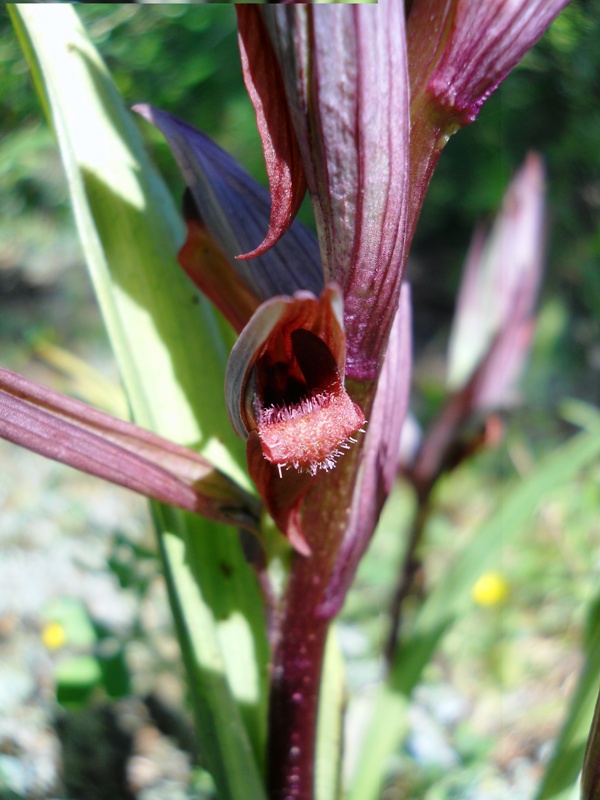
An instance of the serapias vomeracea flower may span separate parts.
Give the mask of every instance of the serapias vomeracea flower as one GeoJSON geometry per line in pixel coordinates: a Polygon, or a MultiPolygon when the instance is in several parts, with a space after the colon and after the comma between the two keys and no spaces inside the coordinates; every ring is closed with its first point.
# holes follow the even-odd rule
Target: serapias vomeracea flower
{"type": "Polygon", "coordinates": [[[227,404],[235,429],[248,440],[250,469],[280,527],[288,524],[291,507],[274,499],[277,494],[292,500],[295,514],[308,481],[291,477],[279,484],[259,479],[255,450],[285,478],[291,467],[311,474],[333,467],[339,454],[369,417],[398,301],[407,248],[433,167],[450,133],[474,119],[484,101],[564,6],[564,0],[553,0],[541,10],[538,3],[477,2],[414,0],[408,16],[408,43],[404,41],[404,4],[389,0],[372,7],[314,9],[239,7],[237,11],[244,78],[257,114],[271,191],[271,202],[200,134],[160,111],[143,110],[166,134],[193,196],[195,209],[188,222],[188,240],[179,258],[187,271],[241,333],[228,370],[227,404]],[[342,348],[316,334],[316,340],[299,332],[319,323],[277,323],[275,317],[300,318],[291,306],[309,301],[316,310],[325,284],[329,293],[339,291],[338,310],[343,302],[342,348]],[[311,194],[320,248],[320,257],[308,233],[292,221],[307,184],[311,194]],[[224,255],[221,291],[202,249],[192,243],[201,237],[224,255]],[[329,365],[318,378],[307,379],[300,365],[311,363],[317,340],[323,343],[329,365]],[[306,448],[307,437],[293,433],[311,427],[319,441],[306,448]],[[235,311],[231,298],[246,298],[235,311]],[[295,482],[303,491],[288,491],[287,484],[295,482]],[[336,391],[320,391],[323,380],[336,391]]]}
{"type": "Polygon", "coordinates": [[[482,446],[497,443],[504,427],[498,413],[518,400],[518,383],[526,364],[534,328],[534,312],[542,271],[544,248],[544,172],[540,157],[532,152],[511,183],[504,197],[502,207],[490,231],[481,226],[475,232],[466,260],[449,342],[447,372],[448,399],[426,433],[412,463],[403,465],[404,470],[421,496],[429,491],[441,473],[458,465],[467,456],[482,446]]]}
{"type": "MultiPolygon", "coordinates": [[[[401,282],[408,246],[431,173],[448,135],[474,119],[484,101],[565,5],[568,0],[412,0],[407,16],[402,0],[384,0],[376,6],[291,7],[238,7],[239,37],[245,81],[257,114],[271,190],[270,198],[205,137],[159,111],[148,112],[169,139],[193,196],[181,263],[202,290],[215,302],[240,335],[229,369],[227,401],[234,428],[247,437],[253,454],[257,438],[263,457],[287,486],[278,490],[285,503],[276,501],[272,479],[260,481],[278,523],[284,524],[292,495],[295,512],[310,478],[331,470],[371,413],[399,305],[401,282]],[[307,185],[311,195],[319,244],[293,220],[307,185]],[[295,490],[289,492],[290,475],[288,467],[298,471],[295,490]],[[309,428],[319,432],[310,442],[309,428]]],[[[359,450],[370,445],[388,453],[389,418],[378,431],[371,423],[359,450]]]]}
{"type": "MultiPolygon", "coordinates": [[[[228,409],[236,431],[247,439],[249,469],[276,521],[296,545],[300,540],[291,524],[313,476],[332,469],[360,433],[373,405],[376,385],[397,307],[404,261],[408,110],[405,48],[392,45],[403,40],[403,13],[399,4],[387,4],[380,14],[365,14],[369,9],[328,9],[326,16],[304,9],[268,9],[264,18],[258,6],[237,9],[245,79],[257,111],[273,198],[258,188],[203,136],[168,115],[146,107],[139,109],[163,130],[173,150],[195,201],[195,213],[188,214],[188,238],[179,259],[200,288],[209,295],[241,334],[229,362],[226,391],[228,409]],[[285,29],[294,30],[297,41],[305,40],[310,26],[314,69],[306,76],[307,84],[296,88],[306,96],[319,97],[322,105],[306,116],[326,119],[323,109],[339,99],[348,83],[347,70],[332,71],[332,59],[357,64],[345,105],[338,103],[346,134],[341,139],[324,130],[315,146],[298,134],[285,61],[285,29]],[[304,190],[308,163],[308,183],[314,202],[319,204],[317,224],[321,247],[320,252],[313,237],[292,218],[304,190]],[[213,271],[206,269],[205,249],[192,245],[201,236],[210,238],[227,260],[221,297],[216,296],[213,271]],[[245,307],[257,309],[242,332],[243,311],[231,311],[231,296],[247,297],[249,292],[255,299],[245,307]],[[254,252],[262,240],[280,240],[269,252],[242,264],[236,257],[254,252]],[[285,214],[273,214],[281,194],[286,197],[285,214]],[[260,463],[255,454],[258,446],[269,467],[260,463]],[[237,287],[232,294],[230,276],[237,275],[237,287]],[[315,151],[321,151],[326,160],[315,159],[315,151]]],[[[397,418],[399,401],[390,399],[390,411],[397,418]]],[[[369,422],[368,437],[382,436],[369,422]]]]}
{"type": "MultiPolygon", "coordinates": [[[[565,0],[478,3],[473,0],[414,0],[410,6],[406,44],[404,4],[398,0],[385,0],[375,7],[239,7],[238,16],[244,77],[257,113],[272,197],[258,188],[207,139],[163,114],[161,121],[194,196],[188,223],[188,239],[180,257],[184,267],[242,335],[229,370],[228,403],[234,426],[252,442],[258,437],[262,455],[277,475],[284,472],[277,501],[272,479],[261,482],[277,521],[284,524],[292,495],[296,512],[309,478],[331,469],[371,414],[378,381],[398,307],[406,251],[430,173],[445,139],[456,127],[472,120],[487,96],[565,5],[565,0]],[[271,324],[269,314],[286,306],[286,319],[297,315],[290,308],[326,309],[337,325],[337,339],[328,340],[316,318],[295,328],[286,324],[287,349],[284,362],[277,341],[284,328],[271,324]],[[306,185],[311,193],[320,248],[308,233],[292,222],[306,185]],[[303,416],[322,433],[307,449],[308,436],[287,435],[287,429],[298,430],[303,416]],[[282,385],[266,378],[269,359],[286,378],[282,385]],[[321,369],[305,372],[317,349],[322,350],[321,369]],[[300,471],[293,491],[289,467],[300,471]],[[298,453],[285,443],[298,439],[298,453]],[[257,255],[242,265],[235,259],[257,255]],[[268,313],[259,306],[270,303],[268,313]]],[[[369,422],[363,448],[377,439],[384,450],[382,431],[389,430],[389,418],[378,432],[369,422]]]]}

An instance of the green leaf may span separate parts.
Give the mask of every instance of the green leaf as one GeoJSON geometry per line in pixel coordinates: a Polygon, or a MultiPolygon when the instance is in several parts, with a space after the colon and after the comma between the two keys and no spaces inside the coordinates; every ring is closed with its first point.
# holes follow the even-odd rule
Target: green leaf
{"type": "Polygon", "coordinates": [[[597,700],[593,716],[592,726],[585,753],[582,776],[581,800],[597,800],[600,796],[600,712],[600,695],[597,700]]]}
{"type": "Polygon", "coordinates": [[[340,793],[340,776],[343,733],[343,725],[346,695],[344,664],[338,641],[337,632],[333,624],[328,635],[323,668],[323,675],[320,688],[317,741],[315,791],[316,800],[337,800],[340,793]]]}
{"type": "Polygon", "coordinates": [[[542,498],[563,485],[600,454],[600,428],[595,426],[591,431],[579,434],[557,450],[528,477],[507,490],[495,514],[479,531],[432,591],[417,614],[414,625],[399,647],[387,682],[381,689],[374,710],[372,720],[364,738],[365,746],[353,777],[349,800],[374,800],[378,798],[387,760],[399,745],[407,729],[405,716],[409,697],[446,632],[471,604],[471,589],[480,574],[498,561],[502,547],[518,537],[542,498]]]}
{"type": "Polygon", "coordinates": [[[554,751],[536,795],[536,800],[568,800],[577,786],[579,775],[585,760],[582,796],[583,800],[596,800],[600,796],[597,784],[600,718],[598,712],[594,713],[600,679],[600,594],[591,603],[588,613],[585,647],[585,662],[570,704],[566,720],[555,744],[554,751]],[[589,733],[590,739],[586,755],[586,743],[589,733]],[[590,732],[593,716],[594,722],[590,732]]]}
{"type": "MultiPolygon", "coordinates": [[[[176,263],[176,253],[183,240],[183,226],[170,196],[149,161],[132,118],[72,7],[18,4],[8,9],[31,68],[34,80],[57,137],[85,256],[135,421],[179,443],[194,444],[221,469],[248,486],[242,445],[230,429],[223,402],[223,378],[227,353],[211,310],[200,298],[176,263]]],[[[261,774],[266,724],[268,650],[261,598],[255,577],[245,561],[236,531],[157,505],[155,515],[172,606],[186,664],[203,753],[221,798],[228,800],[264,799],[261,774]]]]}
{"type": "MultiPolygon", "coordinates": [[[[101,60],[71,7],[37,7],[20,4],[9,8],[32,69],[34,80],[58,139],[76,221],[90,273],[136,421],[186,445],[198,441],[204,454],[218,461],[220,468],[235,471],[235,461],[244,464],[243,446],[231,431],[222,401],[226,354],[210,307],[197,294],[176,261],[176,254],[184,238],[183,222],[166,188],[150,163],[132,115],[124,105],[101,60]]],[[[244,480],[240,469],[235,477],[244,480]]]]}
{"type": "Polygon", "coordinates": [[[248,633],[249,625],[237,596],[244,593],[248,572],[237,576],[235,569],[235,538],[219,537],[217,549],[206,538],[200,518],[181,519],[183,515],[173,509],[153,504],[157,525],[163,532],[160,545],[165,567],[165,578],[183,658],[186,667],[196,723],[200,734],[203,759],[218,789],[218,798],[246,800],[250,797],[265,800],[261,771],[255,760],[256,749],[264,750],[265,731],[254,724],[256,695],[262,682],[266,680],[266,661],[260,652],[252,652],[254,644],[248,633]],[[202,558],[208,548],[215,549],[234,593],[231,597],[222,592],[216,603],[212,593],[219,592],[210,560],[202,558]],[[237,652],[239,670],[233,676],[227,675],[222,642],[229,634],[230,656],[237,652]],[[215,629],[215,619],[219,615],[230,629],[215,629]],[[231,697],[232,685],[237,691],[238,707],[232,706],[231,697]],[[200,549],[190,547],[190,541],[196,538],[202,543],[200,549]],[[189,564],[190,557],[200,559],[200,565],[189,564]]]}

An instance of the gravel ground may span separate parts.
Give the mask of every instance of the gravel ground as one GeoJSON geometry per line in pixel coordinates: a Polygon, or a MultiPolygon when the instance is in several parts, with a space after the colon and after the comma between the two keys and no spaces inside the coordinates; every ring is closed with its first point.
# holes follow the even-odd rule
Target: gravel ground
{"type": "MultiPolygon", "coordinates": [[[[89,784],[77,797],[92,797],[185,798],[190,775],[190,756],[159,731],[155,719],[157,709],[181,704],[183,694],[177,668],[178,649],[172,635],[162,580],[152,561],[144,597],[121,587],[115,574],[107,569],[107,560],[115,554],[115,536],[145,546],[151,545],[145,500],[0,441],[0,463],[4,466],[0,479],[0,760],[0,797],[10,797],[9,790],[24,798],[62,798],[66,786],[61,777],[62,764],[73,767],[74,741],[80,749],[79,757],[86,758],[86,747],[92,747],[93,758],[86,761],[98,764],[102,741],[110,751],[100,763],[106,769],[115,751],[129,755],[122,766],[131,795],[120,794],[116,788],[92,791],[89,784]],[[100,695],[87,713],[66,712],[56,704],[56,669],[82,648],[68,641],[48,646],[44,634],[56,608],[68,601],[81,604],[91,619],[115,640],[130,640],[124,649],[132,677],[133,696],[108,704],[100,695]],[[149,695],[155,702],[142,702],[149,695]]],[[[87,777],[94,780],[93,769],[87,777]]]]}

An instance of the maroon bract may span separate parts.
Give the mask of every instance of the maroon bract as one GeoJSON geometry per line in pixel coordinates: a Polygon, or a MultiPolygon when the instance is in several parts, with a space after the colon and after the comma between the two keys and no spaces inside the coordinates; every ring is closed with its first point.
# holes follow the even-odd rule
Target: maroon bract
{"type": "Polygon", "coordinates": [[[256,112],[257,123],[262,140],[271,197],[271,208],[268,232],[263,242],[251,252],[237,256],[242,259],[250,259],[262,254],[272,247],[290,227],[302,202],[307,186],[297,141],[288,111],[285,95],[285,89],[274,51],[269,40],[260,6],[236,6],[238,21],[238,39],[245,84],[256,112]]]}
{"type": "Polygon", "coordinates": [[[545,31],[570,0],[412,0],[407,22],[411,105],[409,235],[414,233],[424,195],[440,155],[449,138],[460,128],[474,121],[485,101],[545,31]]]}
{"type": "Polygon", "coordinates": [[[479,370],[472,400],[473,410],[485,411],[501,409],[513,403],[517,396],[517,385],[527,357],[533,329],[534,310],[541,278],[544,253],[544,170],[540,157],[532,152],[511,183],[504,197],[502,208],[488,236],[481,227],[477,230],[467,257],[455,314],[449,348],[448,384],[455,390],[465,384],[479,370]]]}
{"type": "Polygon", "coordinates": [[[347,376],[361,382],[374,381],[379,373],[396,309],[406,255],[406,213],[407,203],[409,102],[403,3],[383,2],[376,6],[333,6],[319,10],[309,6],[267,7],[263,9],[272,44],[277,54],[286,89],[289,112],[296,134],[314,211],[326,282],[335,281],[342,289],[345,304],[344,315],[347,343],[347,376]]]}
{"type": "Polygon", "coordinates": [[[487,0],[481,3],[470,0],[412,0],[408,22],[408,47],[411,76],[412,98],[416,101],[421,93],[427,95],[430,108],[426,112],[436,119],[447,134],[474,121],[485,101],[543,33],[570,0],[487,0]]]}
{"type": "Polygon", "coordinates": [[[121,420],[0,367],[0,437],[19,444],[35,452],[165,503],[177,506],[227,524],[241,525],[257,533],[259,509],[256,501],[202,456],[126,421],[121,420]]]}

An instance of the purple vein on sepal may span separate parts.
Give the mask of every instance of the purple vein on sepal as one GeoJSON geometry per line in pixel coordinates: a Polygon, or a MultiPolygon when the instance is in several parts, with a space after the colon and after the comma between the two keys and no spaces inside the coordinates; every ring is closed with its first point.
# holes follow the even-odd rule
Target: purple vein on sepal
{"type": "Polygon", "coordinates": [[[0,367],[0,437],[47,457],[157,500],[189,510],[217,521],[242,526],[256,532],[258,525],[259,503],[199,454],[162,438],[129,422],[123,421],[8,370],[0,367]]]}
{"type": "Polygon", "coordinates": [[[265,254],[246,262],[237,261],[236,256],[253,249],[269,225],[271,200],[268,192],[248,175],[229,155],[202,133],[165,112],[144,103],[133,108],[162,131],[169,145],[193,197],[201,219],[223,249],[237,273],[260,301],[281,294],[291,295],[298,290],[305,289],[317,295],[321,293],[324,283],[317,238],[296,220],[278,243],[265,254]]]}

